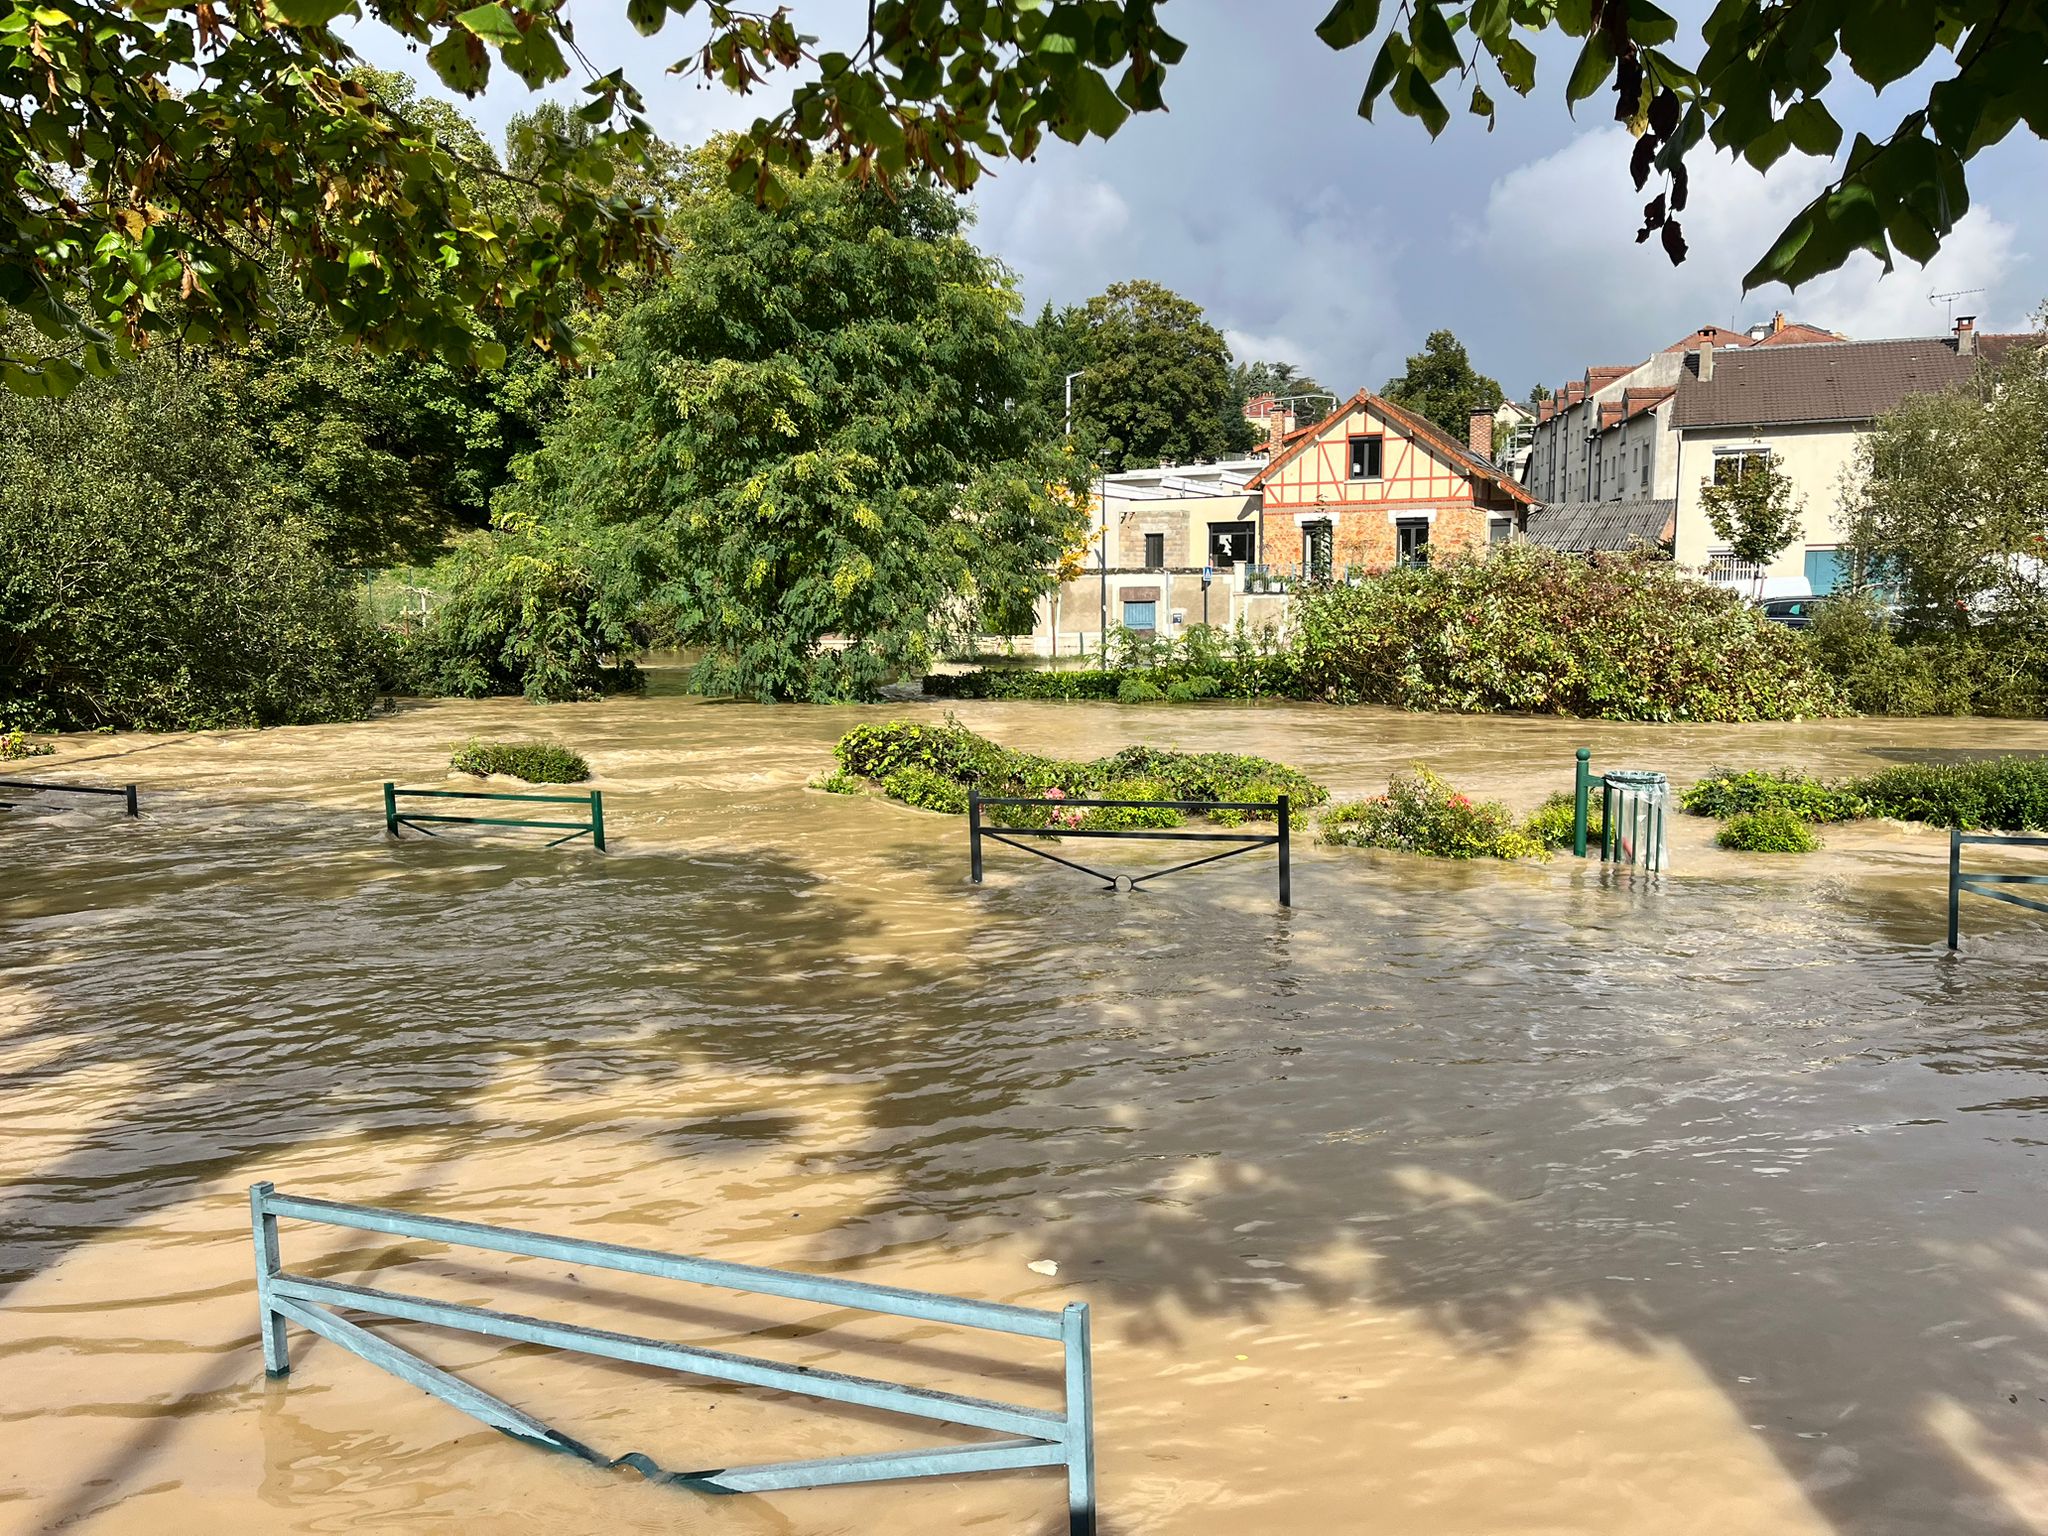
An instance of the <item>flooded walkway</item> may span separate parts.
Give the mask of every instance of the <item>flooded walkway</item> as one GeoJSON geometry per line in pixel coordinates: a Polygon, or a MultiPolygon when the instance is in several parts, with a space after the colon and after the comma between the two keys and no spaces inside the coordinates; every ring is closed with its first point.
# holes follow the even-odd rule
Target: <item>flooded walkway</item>
{"type": "MultiPolygon", "coordinates": [[[[806,790],[850,724],[936,708],[768,709],[661,696],[539,711],[512,702],[423,704],[363,725],[179,737],[72,738],[34,774],[144,784],[144,821],[99,804],[24,806],[0,825],[0,1532],[842,1533],[1064,1530],[1054,1473],[710,1500],[529,1450],[299,1332],[289,1382],[261,1378],[247,1231],[247,1184],[1042,1306],[1086,1299],[1094,1311],[1104,1532],[1216,1536],[1296,1529],[1398,1536],[1969,1536],[2048,1529],[2048,925],[1978,902],[1959,959],[1942,948],[1946,839],[1923,828],[1832,829],[1827,853],[1789,861],[1714,852],[1708,824],[1681,817],[1674,876],[1649,886],[1573,862],[1457,865],[1298,845],[1294,911],[1276,909],[1267,862],[1240,859],[1120,897],[1007,850],[973,891],[961,821],[806,790]],[[439,782],[451,745],[472,734],[552,736],[591,758],[616,851],[540,850],[511,837],[384,841],[377,784],[439,782]]],[[[1688,780],[1719,762],[1847,772],[1963,751],[2048,750],[2048,725],[1941,721],[1665,729],[1281,707],[1186,710],[959,705],[964,722],[1015,746],[1088,757],[1137,740],[1273,754],[1357,795],[1413,759],[1524,809],[1570,781],[1572,748],[1688,780]]],[[[292,1265],[791,1360],[976,1391],[958,1335],[634,1282],[615,1290],[561,1267],[286,1232],[292,1265]]],[[[944,1435],[609,1365],[413,1330],[406,1341],[591,1444],[680,1467],[888,1448],[944,1435]]],[[[1005,1397],[1049,1387],[1028,1348],[981,1389],[1005,1397]]]]}

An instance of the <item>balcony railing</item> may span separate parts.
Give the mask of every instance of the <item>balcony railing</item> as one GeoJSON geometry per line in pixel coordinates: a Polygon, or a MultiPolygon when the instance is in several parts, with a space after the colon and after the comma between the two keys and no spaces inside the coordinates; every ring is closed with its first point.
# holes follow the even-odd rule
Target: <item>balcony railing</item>
{"type": "Polygon", "coordinates": [[[1244,591],[1254,594],[1291,592],[1302,585],[1316,582],[1358,585],[1376,573],[1371,568],[1351,563],[1342,567],[1308,566],[1298,563],[1265,563],[1242,565],[1244,591]]]}

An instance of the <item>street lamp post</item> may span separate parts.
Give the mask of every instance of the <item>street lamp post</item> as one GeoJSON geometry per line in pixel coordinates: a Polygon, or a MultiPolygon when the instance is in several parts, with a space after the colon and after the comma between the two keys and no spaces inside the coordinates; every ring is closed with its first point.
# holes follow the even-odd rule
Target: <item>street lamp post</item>
{"type": "Polygon", "coordinates": [[[1072,384],[1075,379],[1081,377],[1085,370],[1079,370],[1066,374],[1064,382],[1065,398],[1065,437],[1072,439],[1072,409],[1073,397],[1072,384]]]}

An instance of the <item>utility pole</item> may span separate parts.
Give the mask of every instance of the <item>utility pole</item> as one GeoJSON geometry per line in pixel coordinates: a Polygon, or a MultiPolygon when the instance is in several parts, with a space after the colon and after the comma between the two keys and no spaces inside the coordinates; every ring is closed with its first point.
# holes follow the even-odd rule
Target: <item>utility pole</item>
{"type": "Polygon", "coordinates": [[[1073,396],[1072,385],[1074,380],[1082,376],[1085,370],[1079,370],[1066,374],[1064,382],[1065,398],[1065,421],[1064,432],[1069,441],[1072,436],[1072,412],[1073,396]]]}

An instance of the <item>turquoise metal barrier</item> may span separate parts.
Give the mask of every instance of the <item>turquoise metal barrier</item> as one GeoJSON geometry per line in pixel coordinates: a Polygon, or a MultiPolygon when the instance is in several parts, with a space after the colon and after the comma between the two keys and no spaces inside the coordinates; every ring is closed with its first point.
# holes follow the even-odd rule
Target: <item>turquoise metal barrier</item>
{"type": "Polygon", "coordinates": [[[1066,1469],[1070,1536],[1093,1536],[1096,1523],[1092,1373],[1088,1307],[1074,1302],[1057,1313],[786,1271],[754,1267],[281,1194],[265,1181],[250,1188],[264,1364],[273,1378],[290,1372],[286,1327],[294,1323],[509,1435],[607,1467],[627,1466],[654,1480],[713,1493],[746,1493],[1054,1466],[1066,1469]],[[1056,1411],[920,1388],[292,1274],[283,1268],[279,1223],[283,1218],[535,1258],[1057,1342],[1063,1351],[1063,1407],[1056,1411]],[[472,1333],[999,1433],[1006,1438],[955,1446],[680,1472],[667,1472],[640,1452],[609,1458],[339,1314],[344,1311],[472,1333]]]}
{"type": "MultiPolygon", "coordinates": [[[[124,799],[127,816],[139,819],[137,786],[132,783],[117,787],[95,787],[44,781],[6,780],[0,780],[0,789],[17,789],[115,797],[124,799]]],[[[14,802],[0,802],[0,809],[14,809],[14,802]]]]}
{"type": "Polygon", "coordinates": [[[401,827],[411,827],[430,836],[437,836],[423,823],[437,823],[516,827],[566,831],[566,835],[552,840],[544,846],[552,848],[589,834],[597,851],[606,851],[602,793],[596,789],[577,795],[522,794],[401,788],[388,781],[383,784],[385,813],[388,836],[401,837],[401,827]],[[567,804],[587,807],[588,821],[576,822],[402,812],[397,804],[399,797],[493,801],[541,804],[567,804]]]}
{"type": "Polygon", "coordinates": [[[2019,896],[2004,888],[2016,885],[2048,885],[2048,874],[2029,875],[1963,871],[1961,867],[1962,848],[1967,844],[2006,847],[2048,847],[2048,836],[2025,836],[2002,834],[1971,834],[1951,827],[1948,898],[1948,947],[1953,950],[1959,947],[1960,927],[1960,898],[1964,893],[1974,894],[2034,911],[2048,913],[2048,902],[2019,896]]]}

